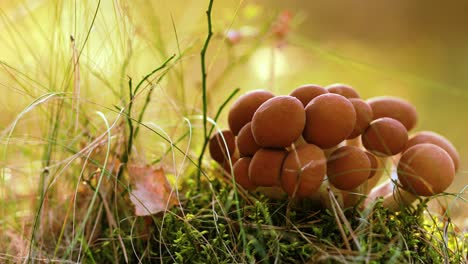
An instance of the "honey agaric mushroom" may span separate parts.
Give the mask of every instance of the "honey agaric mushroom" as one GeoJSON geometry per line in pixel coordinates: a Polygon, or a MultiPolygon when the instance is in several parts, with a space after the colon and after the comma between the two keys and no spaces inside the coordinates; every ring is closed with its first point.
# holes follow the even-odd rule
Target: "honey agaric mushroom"
{"type": "Polygon", "coordinates": [[[392,118],[384,117],[385,118],[380,118],[371,122],[370,126],[368,127],[362,135],[362,142],[365,148],[372,153],[378,156],[382,157],[395,155],[401,152],[404,148],[408,140],[408,136],[406,128],[398,121],[392,118]]]}
{"type": "Polygon", "coordinates": [[[451,157],[444,149],[436,145],[427,143],[423,143],[411,147],[404,152],[399,161],[397,170],[399,182],[406,191],[422,196],[431,196],[445,191],[453,181],[455,174],[455,168],[451,157]]]}
{"type": "Polygon", "coordinates": [[[356,112],[356,123],[352,133],[348,136],[348,139],[352,139],[357,137],[363,133],[367,128],[370,124],[373,119],[373,113],[371,108],[366,102],[361,99],[357,98],[352,98],[348,100],[353,104],[353,105],[356,112]]]}
{"type": "Polygon", "coordinates": [[[287,154],[287,151],[283,150],[266,149],[262,148],[255,153],[250,163],[249,170],[249,177],[251,182],[257,186],[263,186],[267,187],[272,186],[280,186],[280,178],[282,165],[285,158],[287,154]]]}
{"type": "Polygon", "coordinates": [[[253,115],[260,105],[266,101],[274,96],[271,92],[264,90],[254,90],[243,95],[238,98],[233,104],[230,109],[228,116],[228,123],[231,131],[236,135],[237,135],[243,126],[252,120],[253,115]]]}
{"type": "Polygon", "coordinates": [[[328,93],[316,97],[305,107],[306,117],[306,124],[303,133],[304,139],[309,143],[314,144],[322,148],[331,148],[347,138],[352,132],[355,126],[356,120],[356,113],[352,104],[348,99],[338,94],[328,93]]]}
{"type": "Polygon", "coordinates": [[[239,153],[242,157],[249,156],[253,156],[257,150],[261,147],[256,143],[252,133],[251,122],[249,122],[240,130],[238,135],[236,139],[237,147],[239,151],[239,153]]]}
{"type": "Polygon", "coordinates": [[[320,95],[328,93],[327,89],[324,88],[318,85],[312,84],[306,84],[308,85],[303,85],[293,90],[289,95],[295,97],[301,101],[304,107],[306,107],[309,102],[314,98],[320,95]]]}
{"type": "Polygon", "coordinates": [[[305,111],[303,105],[297,98],[290,96],[277,96],[266,101],[258,108],[253,117],[251,125],[252,127],[252,133],[257,144],[263,147],[274,148],[283,148],[289,146],[300,137],[305,125],[305,111]]]}
{"type": "Polygon", "coordinates": [[[373,110],[374,119],[385,117],[389,117],[397,120],[401,122],[406,128],[409,131],[415,127],[418,119],[416,108],[408,102],[399,98],[391,97],[376,97],[366,100],[373,110]]]}
{"type": "Polygon", "coordinates": [[[444,137],[434,132],[428,131],[421,131],[423,132],[418,132],[412,136],[411,136],[406,145],[405,148],[406,149],[418,144],[427,143],[435,144],[443,149],[449,154],[452,159],[454,163],[455,171],[458,171],[460,160],[459,155],[456,149],[451,142],[444,137]]]}
{"type": "MultiPolygon", "coordinates": [[[[344,191],[342,192],[343,196],[343,203],[344,207],[348,207],[356,205],[360,200],[371,192],[380,180],[383,174],[386,170],[385,169],[388,158],[379,158],[369,152],[365,151],[365,155],[366,154],[370,162],[370,172],[368,178],[364,183],[348,192],[344,191]]],[[[388,193],[384,193],[381,195],[385,195],[388,193]]],[[[365,202],[364,205],[365,208],[365,202]]]]}
{"type": "Polygon", "coordinates": [[[428,143],[423,143],[414,146],[405,151],[402,155],[399,162],[397,171],[398,179],[402,188],[397,187],[392,181],[388,181],[379,186],[369,195],[368,200],[371,201],[386,192],[382,205],[392,211],[397,211],[405,207],[415,201],[418,196],[430,196],[438,194],[445,191],[453,181],[455,176],[455,170],[452,159],[446,151],[440,147],[436,145],[428,143]]]}
{"type": "Polygon", "coordinates": [[[234,176],[236,183],[240,185],[245,189],[249,191],[252,191],[256,189],[256,185],[251,182],[249,176],[249,166],[251,162],[251,158],[249,157],[245,157],[241,158],[235,163],[233,168],[234,176]]]}
{"type": "Polygon", "coordinates": [[[222,130],[220,134],[219,132],[212,136],[209,142],[209,151],[212,158],[220,164],[222,164],[230,159],[227,157],[232,157],[236,150],[235,135],[229,130],[222,130]]]}
{"type": "Polygon", "coordinates": [[[324,179],[326,172],[326,159],[322,150],[317,146],[310,144],[304,144],[289,152],[283,164],[281,179],[281,183],[283,188],[289,196],[301,198],[312,197],[318,190],[324,179]]]}
{"type": "Polygon", "coordinates": [[[333,84],[326,87],[327,90],[331,93],[338,94],[343,96],[349,99],[352,98],[360,98],[360,96],[356,90],[350,86],[349,85],[337,83],[338,84],[333,84]]]}
{"type": "Polygon", "coordinates": [[[364,193],[368,194],[377,184],[385,171],[386,163],[387,165],[388,158],[380,158],[369,152],[365,151],[366,154],[370,162],[371,167],[369,176],[366,184],[364,193]]]}
{"type": "Polygon", "coordinates": [[[330,156],[327,162],[327,175],[329,180],[332,185],[341,190],[351,190],[357,187],[366,181],[370,175],[371,165],[366,153],[359,148],[351,146],[343,146],[334,151],[330,156]]]}

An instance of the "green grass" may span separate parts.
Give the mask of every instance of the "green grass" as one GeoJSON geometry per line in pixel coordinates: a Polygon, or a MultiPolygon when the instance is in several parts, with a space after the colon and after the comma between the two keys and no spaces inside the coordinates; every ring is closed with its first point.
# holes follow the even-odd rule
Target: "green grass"
{"type": "MultiPolygon", "coordinates": [[[[43,254],[55,247],[57,256],[67,256],[67,252],[72,254],[71,259],[89,263],[119,263],[128,260],[131,264],[140,261],[144,263],[241,263],[252,262],[275,263],[303,263],[307,262],[338,263],[464,263],[468,248],[467,237],[456,231],[448,218],[427,215],[426,200],[399,213],[393,213],[382,207],[381,200],[376,201],[374,206],[363,211],[352,208],[341,211],[347,218],[342,219],[332,210],[314,208],[311,202],[305,201],[291,205],[287,199],[271,200],[261,194],[248,194],[241,192],[244,199],[236,200],[229,179],[219,177],[219,170],[208,170],[212,181],[202,181],[201,191],[196,191],[197,183],[193,180],[187,180],[181,190],[181,207],[176,207],[162,215],[139,217],[127,216],[118,220],[120,228],[113,227],[98,210],[89,211],[97,223],[84,223],[83,227],[97,225],[96,232],[100,235],[91,239],[78,233],[74,238],[81,246],[70,247],[74,244],[60,247],[50,240],[49,250],[44,243],[41,248],[43,254]],[[247,244],[243,242],[241,231],[247,237],[247,244]],[[345,222],[352,228],[347,229],[345,222]],[[342,236],[340,228],[345,232],[342,236]]],[[[125,214],[126,209],[120,209],[118,214],[125,214]]],[[[100,200],[100,204],[111,202],[100,200]]]]}
{"type": "MultiPolygon", "coordinates": [[[[158,245],[161,238],[165,238],[162,246],[164,251],[153,260],[158,260],[162,256],[163,262],[194,263],[232,263],[236,262],[293,263],[315,262],[332,263],[443,263],[446,259],[450,263],[461,263],[465,260],[467,251],[466,238],[459,236],[450,223],[432,218],[437,223],[431,223],[432,219],[424,214],[427,206],[423,203],[399,213],[392,213],[381,206],[381,201],[377,201],[374,207],[363,211],[350,208],[343,212],[355,236],[355,244],[349,230],[341,223],[336,223],[337,216],[329,210],[312,208],[306,200],[293,206],[288,213],[288,200],[271,200],[260,194],[243,199],[237,206],[233,191],[226,183],[216,178],[212,183],[216,191],[210,191],[207,185],[201,192],[188,191],[183,202],[184,215],[177,209],[170,212],[164,219],[164,229],[155,232],[164,234],[158,238],[154,236],[152,242],[158,245]],[[249,243],[244,245],[239,234],[242,226],[249,243]],[[340,228],[344,228],[345,236],[340,235],[340,228]],[[241,219],[236,218],[240,207],[241,219]]],[[[155,219],[153,227],[157,231],[162,224],[160,219],[155,219]]],[[[193,189],[189,182],[187,189],[193,189]]]]}
{"type": "MultiPolygon", "coordinates": [[[[330,209],[316,208],[311,201],[292,202],[285,199],[273,200],[260,193],[248,193],[233,184],[233,180],[204,155],[210,135],[224,125],[227,107],[240,91],[258,87],[241,87],[251,58],[260,48],[274,45],[269,32],[274,17],[256,14],[253,19],[240,17],[244,7],[242,1],[225,5],[233,12],[225,14],[219,0],[187,5],[186,9],[168,3],[167,10],[156,10],[154,1],[142,0],[137,3],[122,1],[79,1],[41,6],[31,11],[26,2],[19,3],[13,11],[1,13],[5,39],[0,45],[9,52],[0,58],[2,91],[12,100],[5,104],[1,125],[0,224],[0,262],[11,263],[27,262],[138,263],[239,263],[252,262],[275,263],[350,263],[464,263],[468,255],[467,234],[452,224],[450,215],[430,213],[424,201],[399,213],[388,212],[379,202],[365,210],[335,207],[330,209]],[[150,164],[163,167],[176,188],[181,204],[156,215],[137,218],[129,198],[133,185],[126,168],[128,164],[150,164]],[[222,33],[238,22],[257,24],[258,32],[254,38],[237,47],[227,44],[222,33]],[[28,16],[22,20],[14,17],[15,11],[24,9],[28,16]],[[191,14],[190,22],[181,23],[181,10],[191,14]]],[[[301,43],[307,52],[316,52],[326,60],[362,69],[355,62],[325,51],[293,37],[291,43],[301,43]]],[[[465,202],[461,194],[455,199],[465,202]]]]}

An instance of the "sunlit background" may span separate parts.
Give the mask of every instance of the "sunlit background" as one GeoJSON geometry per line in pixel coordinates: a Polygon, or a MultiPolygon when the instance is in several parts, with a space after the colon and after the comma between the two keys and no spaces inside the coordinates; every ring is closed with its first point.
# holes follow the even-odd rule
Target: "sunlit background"
{"type": "MultiPolygon", "coordinates": [[[[102,111],[111,123],[118,116],[114,106],[123,104],[121,98],[127,97],[129,77],[135,83],[174,54],[181,57],[161,82],[152,84],[156,87],[144,121],[162,129],[175,138],[188,128],[183,117],[190,117],[195,136],[200,135],[200,122],[191,117],[201,114],[201,93],[200,52],[207,30],[205,12],[208,1],[153,1],[147,0],[125,1],[52,1],[0,1],[0,100],[2,139],[2,197],[11,201],[28,200],[37,189],[40,174],[44,171],[43,159],[51,129],[49,125],[52,110],[63,102],[67,112],[60,116],[63,121],[57,146],[83,144],[88,140],[81,132],[85,131],[96,136],[104,130],[103,122],[95,112],[102,111]],[[65,92],[57,99],[49,100],[39,106],[28,107],[34,100],[50,92],[65,92]],[[73,59],[74,49],[79,58],[79,77],[73,59]],[[73,108],[75,103],[80,104],[78,118],[73,108]]],[[[358,90],[363,98],[384,95],[398,96],[412,102],[418,110],[420,119],[416,130],[433,130],[449,138],[461,153],[461,169],[449,191],[460,192],[468,183],[468,33],[468,1],[351,1],[341,0],[301,1],[224,1],[215,1],[213,15],[213,39],[208,52],[208,84],[209,114],[212,118],[220,105],[236,87],[241,88],[241,92],[261,88],[270,89],[278,94],[288,94],[293,88],[306,83],[326,85],[338,82],[350,84],[358,90]],[[273,34],[271,29],[278,26],[281,16],[287,25],[283,32],[273,34]]],[[[167,144],[148,130],[144,130],[137,142],[137,153],[142,160],[156,161],[168,148],[167,144]]],[[[52,156],[52,167],[58,180],[66,168],[68,154],[52,156]]],[[[145,95],[135,99],[137,107],[143,105],[145,95]]],[[[226,127],[226,114],[220,118],[220,125],[226,127]]],[[[191,143],[194,150],[199,150],[195,139],[191,143]]],[[[183,148],[189,141],[180,142],[183,148]]],[[[75,170],[81,166],[77,161],[75,170]]]]}

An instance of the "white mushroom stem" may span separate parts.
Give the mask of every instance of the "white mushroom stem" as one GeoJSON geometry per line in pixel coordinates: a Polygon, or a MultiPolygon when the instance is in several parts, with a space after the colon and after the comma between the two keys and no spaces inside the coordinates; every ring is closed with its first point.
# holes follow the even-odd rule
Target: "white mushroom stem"
{"type": "Polygon", "coordinates": [[[369,194],[364,203],[365,208],[366,207],[370,204],[374,202],[378,197],[386,197],[387,195],[392,193],[395,187],[394,184],[391,179],[388,179],[372,190],[369,194]]]}
{"type": "Polygon", "coordinates": [[[418,197],[417,195],[413,194],[402,189],[398,187],[392,192],[392,193],[388,194],[384,197],[383,204],[384,207],[389,209],[389,210],[394,212],[399,211],[406,207],[407,206],[411,205],[418,197]]]}
{"type": "Polygon", "coordinates": [[[404,190],[399,187],[390,179],[380,185],[371,192],[368,197],[365,201],[365,207],[367,207],[374,202],[378,197],[383,197],[383,206],[391,211],[398,211],[411,204],[418,198],[418,196],[404,190]]]}
{"type": "Polygon", "coordinates": [[[346,140],[346,145],[349,146],[361,147],[362,146],[361,142],[360,137],[356,137],[356,138],[346,140]]]}
{"type": "Polygon", "coordinates": [[[368,194],[371,192],[378,183],[382,177],[384,173],[379,171],[373,177],[369,179],[364,183],[365,187],[364,186],[364,191],[363,193],[367,195],[368,194]]]}
{"type": "Polygon", "coordinates": [[[387,170],[387,166],[388,164],[390,159],[388,158],[381,158],[377,157],[379,164],[374,176],[366,181],[365,194],[369,194],[379,182],[384,174],[386,172],[391,173],[387,170]]]}

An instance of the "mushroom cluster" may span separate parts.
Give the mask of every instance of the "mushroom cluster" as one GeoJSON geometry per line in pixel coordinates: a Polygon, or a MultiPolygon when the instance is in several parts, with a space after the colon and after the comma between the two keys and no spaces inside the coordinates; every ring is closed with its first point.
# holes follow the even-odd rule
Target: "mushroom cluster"
{"type": "Polygon", "coordinates": [[[242,95],[231,106],[228,117],[229,128],[211,137],[209,149],[212,158],[231,173],[230,163],[234,164],[232,170],[236,183],[249,191],[254,191],[260,188],[275,188],[282,191],[292,198],[315,198],[324,184],[341,194],[341,201],[344,206],[355,205],[358,196],[368,195],[368,200],[381,196],[385,197],[387,204],[392,205],[393,192],[397,189],[407,192],[412,196],[430,196],[444,191],[452,182],[459,165],[459,156],[453,145],[445,138],[433,132],[419,132],[409,138],[408,134],[416,125],[418,117],[415,107],[405,100],[393,97],[380,97],[363,100],[355,89],[349,85],[335,84],[326,87],[310,84],[297,87],[288,95],[276,96],[267,90],[255,90],[242,95]],[[396,161],[398,180],[397,186],[390,181],[381,186],[375,187],[386,168],[389,160],[396,161]]]}

